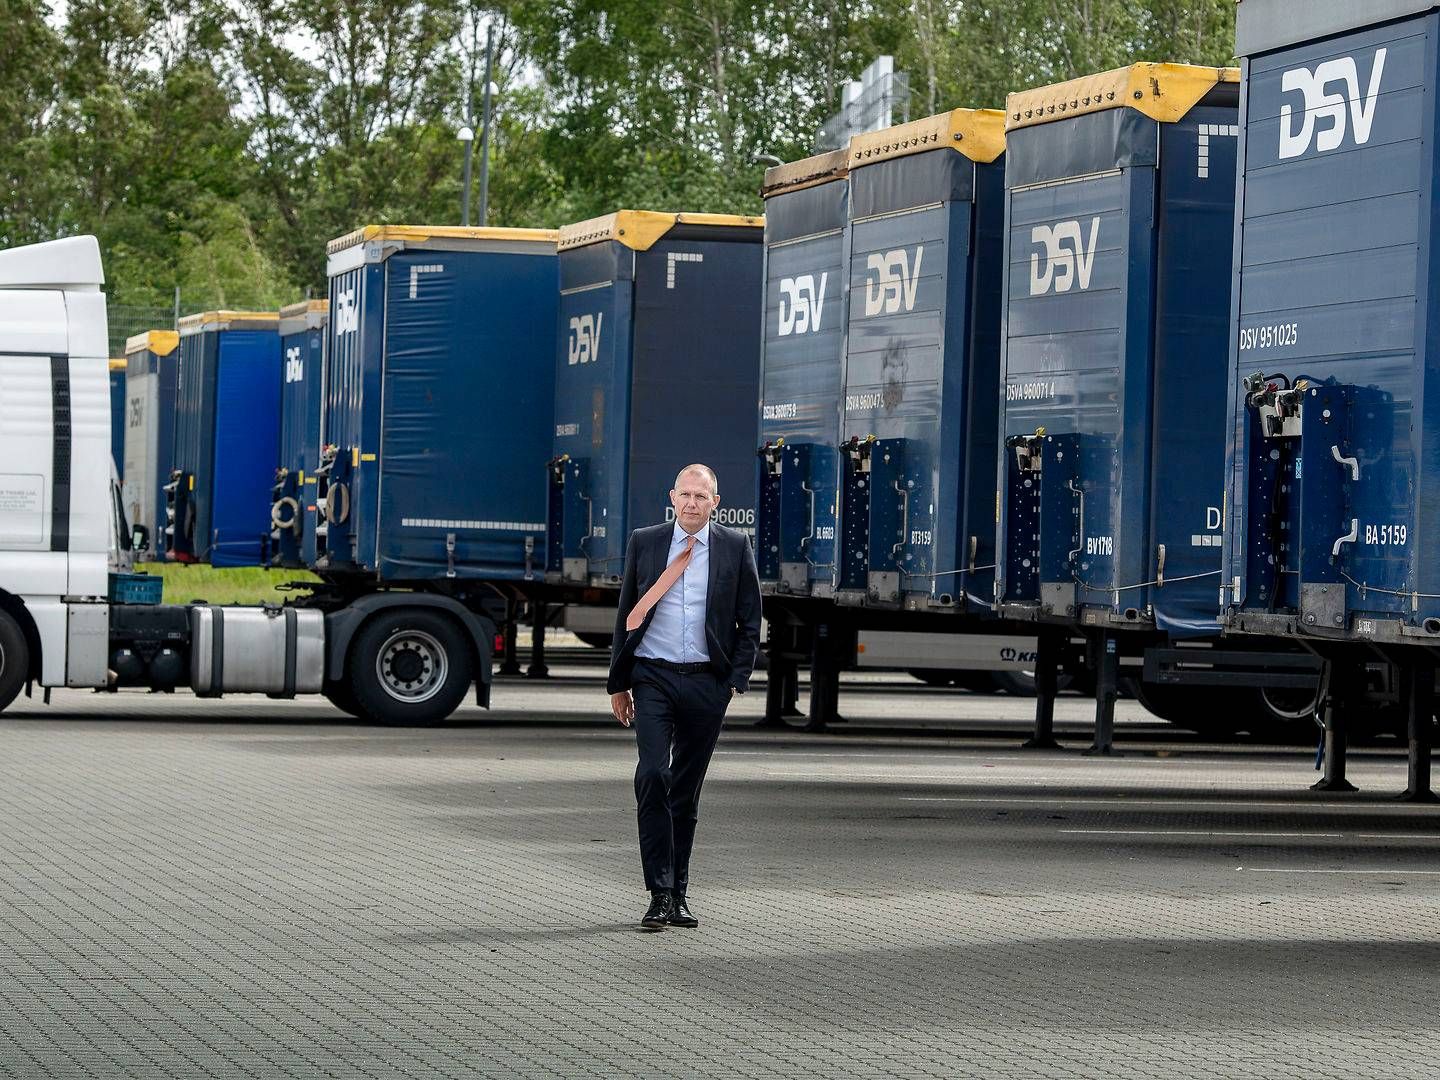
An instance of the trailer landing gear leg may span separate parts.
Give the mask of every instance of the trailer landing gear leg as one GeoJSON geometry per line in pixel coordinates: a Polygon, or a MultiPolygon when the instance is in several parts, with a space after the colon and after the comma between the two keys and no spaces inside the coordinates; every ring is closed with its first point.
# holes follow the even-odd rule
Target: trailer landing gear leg
{"type": "Polygon", "coordinates": [[[786,674],[784,697],[783,715],[787,717],[798,717],[804,715],[798,708],[799,685],[798,672],[798,663],[791,663],[786,674]]]}
{"type": "Polygon", "coordinates": [[[1351,792],[1359,790],[1345,778],[1348,737],[1348,715],[1354,696],[1351,692],[1351,681],[1355,674],[1350,663],[1326,660],[1322,681],[1322,696],[1321,705],[1324,731],[1323,740],[1323,777],[1310,787],[1312,791],[1351,792]]]}
{"type": "Polygon", "coordinates": [[[837,719],[838,700],[839,662],[836,653],[834,628],[822,622],[815,627],[814,648],[811,670],[810,684],[809,717],[802,729],[807,732],[820,732],[837,719]]]}
{"type": "Polygon", "coordinates": [[[1440,801],[1431,788],[1432,725],[1434,706],[1435,665],[1430,660],[1424,659],[1403,664],[1400,669],[1408,716],[1408,787],[1400,797],[1402,801],[1428,803],[1440,801]]]}
{"type": "Polygon", "coordinates": [[[1118,641],[1113,633],[1102,633],[1097,640],[1097,671],[1096,704],[1094,743],[1085,753],[1094,756],[1122,756],[1113,748],[1114,716],[1115,705],[1118,694],[1118,641]]]}
{"type": "Polygon", "coordinates": [[[498,673],[504,675],[520,675],[522,670],[518,661],[517,648],[518,631],[517,624],[517,605],[515,601],[508,601],[506,611],[506,616],[503,629],[504,657],[498,673]]]}
{"type": "Polygon", "coordinates": [[[533,611],[531,661],[525,676],[531,679],[543,679],[549,677],[549,669],[545,659],[545,632],[549,616],[548,606],[540,601],[535,601],[533,611]]]}
{"type": "Polygon", "coordinates": [[[793,660],[772,654],[767,671],[766,708],[765,714],[757,726],[762,727],[787,728],[784,718],[787,713],[786,706],[790,699],[790,692],[796,681],[797,663],[793,660]]]}
{"type": "Polygon", "coordinates": [[[1036,696],[1035,723],[1033,735],[1021,745],[1023,749],[1060,749],[1060,744],[1054,739],[1053,728],[1054,705],[1058,689],[1058,674],[1061,639],[1059,635],[1042,630],[1038,636],[1035,674],[1036,696]]]}

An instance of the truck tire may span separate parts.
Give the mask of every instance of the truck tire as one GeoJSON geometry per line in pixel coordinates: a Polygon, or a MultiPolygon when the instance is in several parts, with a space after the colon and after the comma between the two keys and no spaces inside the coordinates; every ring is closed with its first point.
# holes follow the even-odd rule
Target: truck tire
{"type": "Polygon", "coordinates": [[[1230,739],[1245,726],[1246,708],[1251,702],[1247,694],[1226,688],[1193,686],[1158,685],[1135,678],[1133,682],[1136,697],[1142,706],[1160,719],[1208,738],[1223,740],[1230,739]]]}
{"type": "Polygon", "coordinates": [[[324,697],[333,705],[350,716],[357,718],[361,716],[360,708],[353,695],[350,683],[344,680],[333,682],[327,682],[322,691],[324,697]]]}
{"type": "Polygon", "coordinates": [[[955,682],[955,673],[945,669],[909,669],[908,674],[924,683],[928,686],[936,688],[947,688],[953,686],[955,682]]]}
{"type": "MultiPolygon", "coordinates": [[[[995,671],[990,674],[997,689],[1013,696],[1024,697],[1035,697],[1037,693],[1035,679],[1033,671],[1024,670],[1020,671],[995,671]]],[[[1064,681],[1062,672],[1057,680],[1063,689],[1064,681]]]]}
{"type": "Polygon", "coordinates": [[[346,679],[360,718],[387,725],[432,725],[447,719],[461,703],[472,684],[473,672],[472,647],[459,626],[443,614],[420,608],[397,608],[380,612],[360,629],[351,647],[347,663],[346,679]]]}
{"type": "Polygon", "coordinates": [[[1255,689],[1254,719],[1249,726],[1250,733],[1258,738],[1288,743],[1314,744],[1316,728],[1314,713],[1318,704],[1318,689],[1271,688],[1261,687],[1255,689]]]}
{"type": "Polygon", "coordinates": [[[10,705],[23,687],[29,674],[30,666],[29,648],[23,631],[13,617],[4,611],[0,611],[0,713],[10,705]]]}

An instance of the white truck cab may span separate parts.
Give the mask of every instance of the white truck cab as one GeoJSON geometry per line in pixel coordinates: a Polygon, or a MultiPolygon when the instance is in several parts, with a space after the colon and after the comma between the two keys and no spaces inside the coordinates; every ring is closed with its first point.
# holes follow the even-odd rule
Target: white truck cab
{"type": "Polygon", "coordinates": [[[32,679],[46,686],[96,686],[105,684],[107,667],[108,575],[116,546],[110,470],[107,323],[100,252],[95,237],[77,237],[0,253],[0,708],[9,703],[23,683],[32,679]]]}
{"type": "Polygon", "coordinates": [[[474,683],[479,704],[488,705],[495,624],[484,602],[465,594],[392,590],[357,581],[327,583],[285,605],[232,606],[112,603],[110,573],[129,570],[129,543],[111,456],[107,322],[100,251],[95,237],[81,236],[0,252],[0,711],[28,686],[190,688],[202,696],[251,691],[281,697],[320,692],[352,715],[385,723],[433,723],[448,717],[474,683]]]}

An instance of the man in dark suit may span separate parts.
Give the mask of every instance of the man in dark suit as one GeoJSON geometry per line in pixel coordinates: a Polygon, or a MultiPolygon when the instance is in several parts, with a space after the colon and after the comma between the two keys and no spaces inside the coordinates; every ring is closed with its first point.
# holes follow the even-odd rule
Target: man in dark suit
{"type": "Polygon", "coordinates": [[[652,901],[638,928],[644,930],[698,926],[686,900],[690,856],[697,821],[700,789],[732,697],[747,690],[760,640],[761,596],[753,552],[747,536],[710,520],[719,502],[716,475],[708,466],[697,464],[682,468],[669,495],[676,521],[635,530],[629,539],[607,685],[613,715],[622,725],[635,727],[639,759],[635,779],[642,865],[652,901]]]}

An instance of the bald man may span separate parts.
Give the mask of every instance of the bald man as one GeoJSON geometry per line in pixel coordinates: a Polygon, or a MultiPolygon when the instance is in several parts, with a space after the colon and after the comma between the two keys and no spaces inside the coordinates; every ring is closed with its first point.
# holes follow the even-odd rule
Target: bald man
{"type": "Polygon", "coordinates": [[[699,793],[731,699],[747,690],[760,642],[761,596],[753,552],[746,535],[710,520],[719,503],[717,478],[710,467],[696,463],[681,470],[669,495],[675,515],[674,522],[637,529],[629,537],[607,688],[614,718],[636,732],[638,759],[635,782],[642,867],[652,901],[637,929],[648,931],[699,926],[687,902],[690,857],[698,817],[699,793]]]}

